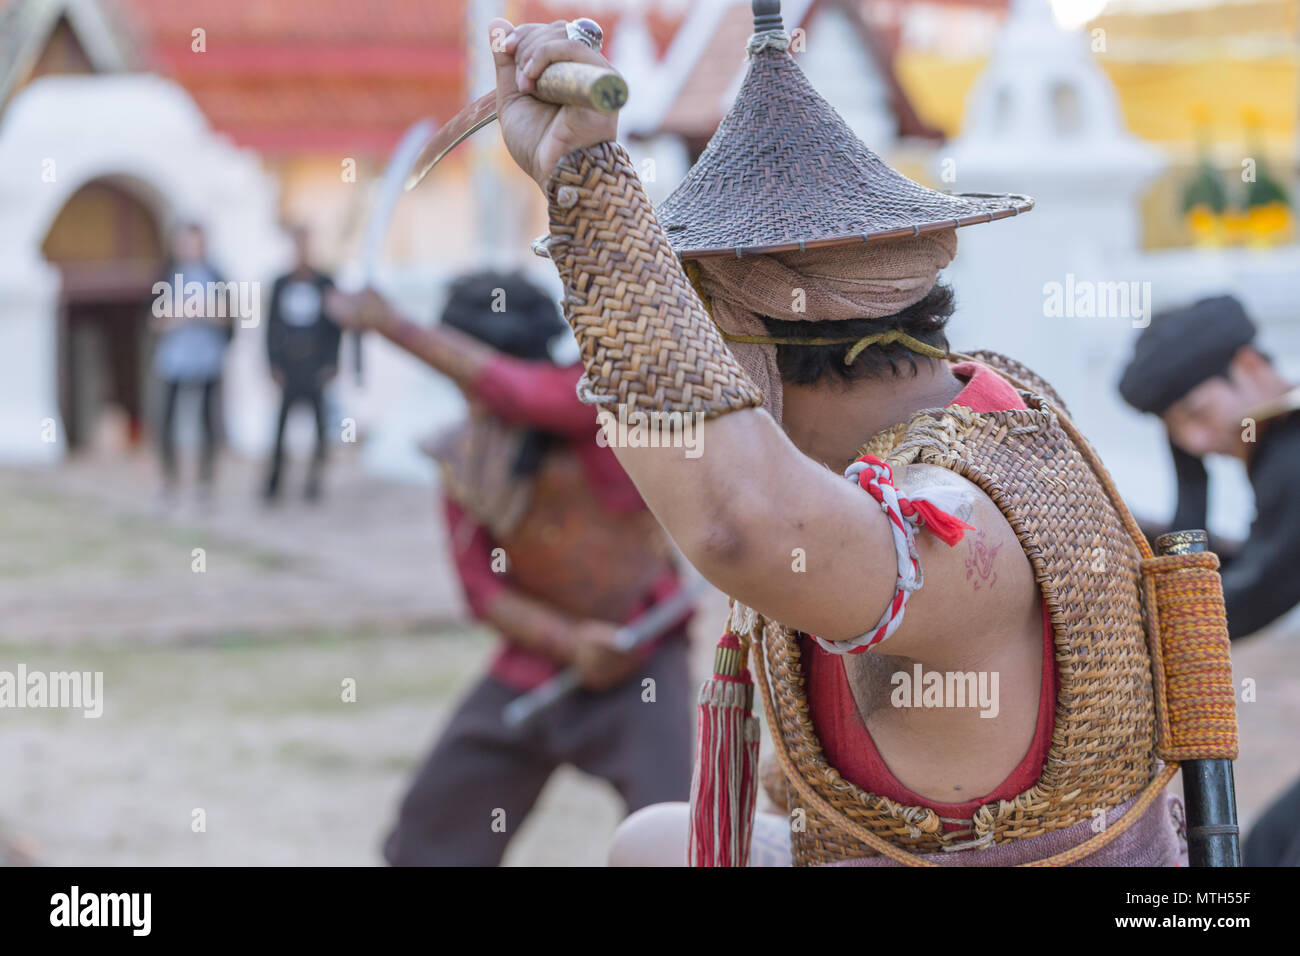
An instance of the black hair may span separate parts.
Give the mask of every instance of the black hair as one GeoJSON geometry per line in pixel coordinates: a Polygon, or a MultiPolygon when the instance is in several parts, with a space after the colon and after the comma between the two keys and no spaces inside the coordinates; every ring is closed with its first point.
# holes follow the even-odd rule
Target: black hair
{"type": "Polygon", "coordinates": [[[487,270],[460,276],[450,284],[441,319],[443,324],[468,334],[497,350],[524,360],[550,360],[550,342],[569,330],[552,297],[520,273],[487,270]]]}
{"type": "MultiPolygon", "coordinates": [[[[555,337],[569,330],[552,297],[520,273],[485,270],[464,275],[451,282],[441,318],[443,324],[467,334],[499,351],[519,359],[534,361],[552,361],[550,347],[555,337]]],[[[519,477],[530,477],[539,470],[548,452],[561,439],[539,428],[526,431],[511,473],[519,477]]]]}
{"type": "Polygon", "coordinates": [[[782,380],[790,384],[810,385],[828,378],[849,381],[881,376],[887,368],[892,376],[900,376],[904,364],[910,367],[912,376],[917,372],[917,354],[901,344],[874,345],[860,351],[851,364],[845,364],[845,358],[856,340],[880,332],[897,329],[925,344],[947,351],[946,325],[956,308],[955,294],[949,285],[939,282],[920,300],[892,315],[880,318],[831,321],[792,321],[761,317],[770,336],[791,339],[831,338],[851,340],[839,345],[777,345],[777,364],[782,380]]]}

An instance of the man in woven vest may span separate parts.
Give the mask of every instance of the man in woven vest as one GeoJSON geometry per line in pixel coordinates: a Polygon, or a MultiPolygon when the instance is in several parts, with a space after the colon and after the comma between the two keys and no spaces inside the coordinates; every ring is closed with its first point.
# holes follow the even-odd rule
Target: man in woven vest
{"type": "MultiPolygon", "coordinates": [[[[933,862],[984,865],[1042,860],[1168,866],[1179,853],[1155,748],[1153,694],[1139,590],[1140,533],[1052,389],[1010,359],[950,355],[944,330],[954,299],[937,275],[955,254],[955,228],[1025,212],[1033,203],[1022,196],[950,196],[916,185],[881,162],[811,87],[790,55],[776,4],[758,0],[747,75],[732,109],[677,191],[655,212],[607,115],[531,97],[541,72],[554,61],[607,62],[575,25],[492,23],[502,137],[515,160],[541,186],[550,207],[549,253],[567,287],[565,305],[588,371],[580,392],[613,416],[706,421],[702,455],[691,459],[673,447],[615,447],[621,463],[688,560],[734,600],[713,679],[702,692],[698,755],[688,856],[695,865],[745,865],[753,823],[757,729],[743,715],[756,686],[785,778],[795,864],[933,862]]],[[[687,859],[687,823],[653,837],[676,863],[687,859]]]]}

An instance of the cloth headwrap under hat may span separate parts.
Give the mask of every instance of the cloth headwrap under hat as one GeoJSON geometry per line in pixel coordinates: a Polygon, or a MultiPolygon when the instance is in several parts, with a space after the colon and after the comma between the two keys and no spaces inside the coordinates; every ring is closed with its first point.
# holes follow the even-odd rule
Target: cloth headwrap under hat
{"type": "MultiPolygon", "coordinates": [[[[688,273],[733,353],[765,397],[764,407],[780,423],[782,416],[782,383],[777,365],[776,346],[787,340],[770,337],[761,317],[792,321],[832,321],[888,317],[921,300],[935,285],[939,272],[951,262],[957,248],[954,228],[902,239],[778,254],[710,257],[688,260],[688,273]]],[[[793,344],[812,346],[857,343],[846,358],[853,359],[861,347],[898,342],[921,354],[940,357],[945,353],[892,329],[882,329],[879,334],[856,339],[806,339],[793,344]]]]}
{"type": "Polygon", "coordinates": [[[1254,339],[1256,328],[1239,301],[1231,296],[1220,296],[1202,300],[1184,308],[1157,312],[1137,339],[1133,357],[1119,382],[1119,390],[1125,401],[1137,410],[1159,415],[1197,386],[1213,376],[1225,374],[1235,353],[1254,339]]]}

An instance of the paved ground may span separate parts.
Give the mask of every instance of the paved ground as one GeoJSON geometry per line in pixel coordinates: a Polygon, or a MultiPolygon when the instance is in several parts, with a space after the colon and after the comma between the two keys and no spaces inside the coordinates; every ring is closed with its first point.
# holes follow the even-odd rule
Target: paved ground
{"type": "MultiPolygon", "coordinates": [[[[68,864],[371,864],[403,783],[458,696],[483,666],[493,643],[483,631],[464,627],[430,491],[368,480],[344,457],[332,475],[327,502],[315,509],[293,500],[268,513],[255,498],[257,470],[227,461],[222,495],[207,514],[187,502],[170,516],[155,513],[151,462],[78,462],[53,470],[0,472],[0,669],[104,671],[106,712],[97,721],[67,711],[0,710],[0,822],[25,835],[45,862],[68,864]],[[356,680],[356,703],[342,702],[341,683],[356,680]],[[193,572],[193,548],[205,549],[206,572],[193,572]],[[205,812],[206,831],[191,829],[195,809],[205,812]]],[[[1243,746],[1236,773],[1243,824],[1300,773],[1300,630],[1291,626],[1238,645],[1234,652],[1237,681],[1253,680],[1255,700],[1239,707],[1243,746]]],[[[573,770],[555,777],[506,859],[510,864],[598,864],[622,810],[611,788],[573,770]]],[[[696,669],[703,673],[723,607],[716,596],[698,620],[696,669]]]]}

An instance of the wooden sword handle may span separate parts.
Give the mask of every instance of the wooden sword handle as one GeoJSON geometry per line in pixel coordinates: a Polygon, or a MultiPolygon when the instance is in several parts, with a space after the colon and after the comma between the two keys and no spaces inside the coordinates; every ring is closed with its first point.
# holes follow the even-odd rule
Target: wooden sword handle
{"type": "Polygon", "coordinates": [[[581,106],[605,113],[617,112],[627,101],[627,83],[615,70],[572,61],[551,63],[539,76],[534,94],[536,98],[552,104],[581,106]]]}

